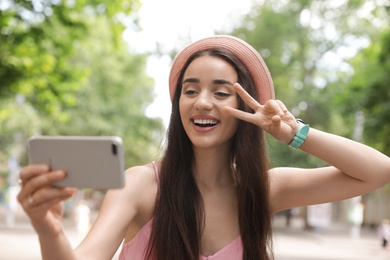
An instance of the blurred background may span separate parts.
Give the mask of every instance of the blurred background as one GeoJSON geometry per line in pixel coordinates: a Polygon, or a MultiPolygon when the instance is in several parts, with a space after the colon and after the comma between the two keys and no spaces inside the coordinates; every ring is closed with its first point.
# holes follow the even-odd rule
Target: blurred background
{"type": "MultiPolygon", "coordinates": [[[[227,34],[240,37],[256,48],[265,60],[273,77],[277,98],[285,102],[294,115],[303,119],[313,127],[347,137],[374,147],[390,156],[390,0],[272,0],[211,1],[201,0],[144,0],[81,0],[36,0],[24,1],[0,0],[0,259],[39,259],[39,243],[16,199],[19,188],[17,182],[19,171],[28,161],[26,150],[27,140],[34,135],[120,135],[124,141],[126,156],[126,167],[146,163],[159,157],[164,143],[164,135],[170,114],[170,101],[168,93],[168,77],[170,65],[176,53],[190,42],[216,34],[227,34]]],[[[381,246],[378,228],[383,219],[390,218],[390,187],[386,186],[363,196],[339,202],[289,210],[274,217],[276,259],[387,259],[381,246]]],[[[75,197],[67,201],[65,219],[72,241],[76,246],[97,215],[105,190],[79,190],[75,197]]],[[[267,137],[272,166],[318,167],[326,164],[267,137]]]]}

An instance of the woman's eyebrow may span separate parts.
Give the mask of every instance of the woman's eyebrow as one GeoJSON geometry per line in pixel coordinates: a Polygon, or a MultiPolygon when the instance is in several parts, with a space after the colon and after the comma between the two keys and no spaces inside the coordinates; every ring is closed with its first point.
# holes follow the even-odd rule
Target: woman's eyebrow
{"type": "MultiPolygon", "coordinates": [[[[217,79],[212,81],[213,84],[224,85],[224,84],[233,85],[233,83],[227,80],[221,79],[217,79]]],[[[200,81],[199,79],[195,78],[188,78],[183,80],[182,84],[187,83],[199,83],[200,81]]]]}
{"type": "Polygon", "coordinates": [[[199,79],[195,78],[189,78],[185,79],[182,83],[183,84],[188,82],[189,83],[198,83],[201,81],[199,79]]]}
{"type": "Polygon", "coordinates": [[[218,80],[213,80],[213,84],[224,84],[233,85],[233,83],[229,81],[221,79],[216,79],[218,80]]]}

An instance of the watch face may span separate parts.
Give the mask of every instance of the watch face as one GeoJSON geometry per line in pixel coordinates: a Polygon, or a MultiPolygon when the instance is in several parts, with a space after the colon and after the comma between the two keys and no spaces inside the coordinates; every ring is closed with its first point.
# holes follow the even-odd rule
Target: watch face
{"type": "Polygon", "coordinates": [[[298,118],[295,120],[304,124],[306,124],[302,119],[298,118]]]}

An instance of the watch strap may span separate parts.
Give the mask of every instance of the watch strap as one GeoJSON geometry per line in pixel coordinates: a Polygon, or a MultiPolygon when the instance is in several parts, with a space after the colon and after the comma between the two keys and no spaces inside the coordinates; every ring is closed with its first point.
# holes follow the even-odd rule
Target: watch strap
{"type": "Polygon", "coordinates": [[[295,135],[293,139],[290,143],[289,146],[294,148],[297,149],[303,144],[306,139],[308,133],[310,128],[308,124],[305,124],[301,119],[297,119],[297,122],[299,126],[299,128],[295,135]]]}

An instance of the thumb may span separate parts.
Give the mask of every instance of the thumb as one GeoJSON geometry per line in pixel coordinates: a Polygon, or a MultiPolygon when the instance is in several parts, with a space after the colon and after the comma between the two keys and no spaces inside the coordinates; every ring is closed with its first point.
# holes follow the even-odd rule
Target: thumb
{"type": "Polygon", "coordinates": [[[281,117],[278,115],[274,115],[272,118],[272,127],[279,128],[281,125],[281,121],[282,123],[281,117]]]}
{"type": "Polygon", "coordinates": [[[282,122],[281,117],[278,115],[274,115],[272,118],[272,125],[271,125],[269,133],[276,139],[283,142],[286,142],[283,137],[285,136],[282,122]]]}

